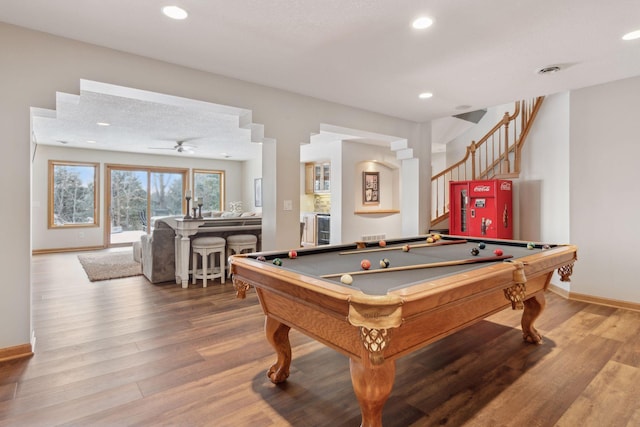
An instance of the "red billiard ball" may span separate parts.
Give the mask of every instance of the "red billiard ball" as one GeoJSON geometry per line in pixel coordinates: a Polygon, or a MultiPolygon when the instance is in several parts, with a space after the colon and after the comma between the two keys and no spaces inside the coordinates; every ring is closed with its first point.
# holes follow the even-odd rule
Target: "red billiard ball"
{"type": "Polygon", "coordinates": [[[369,260],[365,259],[363,260],[362,260],[360,265],[363,270],[367,270],[370,269],[371,265],[371,262],[369,260]]]}
{"type": "Polygon", "coordinates": [[[289,258],[293,259],[297,258],[297,251],[293,250],[290,250],[288,254],[289,258]]]}
{"type": "Polygon", "coordinates": [[[499,248],[494,250],[494,254],[497,256],[501,256],[503,255],[503,251],[499,248]]]}
{"type": "Polygon", "coordinates": [[[386,247],[386,241],[384,240],[380,240],[379,242],[379,246],[382,247],[386,247]]]}

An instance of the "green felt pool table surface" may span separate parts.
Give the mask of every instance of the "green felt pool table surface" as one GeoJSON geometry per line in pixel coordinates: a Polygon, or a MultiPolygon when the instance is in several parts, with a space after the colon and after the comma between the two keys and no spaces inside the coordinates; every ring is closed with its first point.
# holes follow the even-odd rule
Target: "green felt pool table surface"
{"type": "MultiPolygon", "coordinates": [[[[270,253],[265,257],[267,262],[272,263],[275,258],[279,258],[283,264],[279,268],[318,278],[332,274],[338,276],[323,279],[339,284],[341,274],[351,273],[353,280],[351,287],[371,295],[383,295],[390,291],[452,275],[465,273],[491,264],[487,259],[495,258],[494,251],[499,248],[508,259],[498,259],[493,262],[503,262],[537,254],[543,250],[543,244],[537,243],[528,247],[527,242],[504,241],[450,236],[444,236],[427,247],[426,236],[412,238],[389,240],[385,247],[380,247],[378,242],[371,243],[365,248],[357,249],[356,244],[320,247],[297,251],[298,256],[294,259],[290,259],[287,252],[270,253]],[[438,267],[429,267],[401,270],[395,269],[450,261],[478,262],[476,263],[438,267]],[[370,260],[371,268],[365,274],[359,264],[365,259],[370,260]],[[383,268],[379,265],[382,259],[389,259],[389,268],[383,268]],[[478,248],[478,255],[471,255],[472,248],[478,248]],[[479,249],[479,243],[484,243],[485,249],[479,249]],[[408,251],[402,250],[406,245],[410,246],[408,251]]],[[[556,245],[548,245],[550,249],[556,245]]]]}

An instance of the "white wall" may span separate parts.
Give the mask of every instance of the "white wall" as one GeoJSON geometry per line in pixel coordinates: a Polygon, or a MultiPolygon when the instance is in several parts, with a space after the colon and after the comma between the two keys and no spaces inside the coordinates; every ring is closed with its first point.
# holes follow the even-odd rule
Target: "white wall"
{"type": "MultiPolygon", "coordinates": [[[[225,170],[225,191],[227,207],[229,201],[243,200],[244,211],[251,211],[253,206],[253,181],[254,171],[245,166],[245,162],[191,158],[184,158],[172,156],[132,154],[98,150],[67,148],[43,145],[38,145],[33,163],[32,218],[32,250],[103,246],[104,228],[109,223],[105,212],[106,206],[104,198],[106,193],[104,185],[105,179],[106,164],[155,166],[219,170],[225,170]],[[48,229],[48,164],[49,160],[88,162],[98,162],[100,166],[99,177],[100,205],[100,226],[80,229],[48,229]],[[250,184],[251,192],[245,190],[250,184]]],[[[191,179],[191,171],[189,171],[189,179],[191,179]]]]}
{"type": "Polygon", "coordinates": [[[638,283],[638,248],[640,240],[640,169],[639,165],[640,153],[640,76],[604,85],[600,85],[571,92],[570,97],[570,230],[571,242],[579,246],[579,259],[574,270],[571,291],[611,299],[640,303],[640,287],[638,283]]]}
{"type": "Polygon", "coordinates": [[[78,94],[81,78],[249,109],[253,111],[253,121],[264,125],[265,140],[263,144],[263,240],[265,249],[286,249],[299,245],[299,179],[290,179],[299,175],[299,144],[318,132],[321,123],[331,124],[404,138],[412,145],[424,143],[419,124],[399,119],[195,70],[0,23],[0,44],[2,96],[0,100],[0,127],[3,131],[2,145],[3,155],[0,159],[0,195],[6,208],[0,209],[0,220],[6,225],[2,241],[3,249],[0,265],[3,276],[0,292],[0,324],[12,326],[0,328],[0,349],[31,342],[30,288],[31,220],[31,155],[29,111],[31,107],[55,109],[55,92],[78,94]],[[283,210],[285,199],[294,202],[292,211],[283,210]]]}
{"type": "Polygon", "coordinates": [[[518,180],[519,200],[519,239],[530,241],[545,241],[557,243],[570,243],[569,165],[567,161],[569,157],[569,93],[565,92],[546,97],[532,128],[524,147],[521,164],[522,172],[518,180]]]}
{"type": "MultiPolygon", "coordinates": [[[[570,188],[569,165],[569,92],[546,96],[529,134],[522,153],[522,169],[520,177],[514,183],[514,238],[523,240],[556,243],[572,243],[570,232],[570,188]]],[[[553,284],[566,290],[570,290],[570,282],[561,282],[556,273],[552,280],[553,284]]]]}
{"type": "MultiPolygon", "coordinates": [[[[354,214],[355,211],[400,209],[400,186],[401,188],[399,165],[393,152],[381,147],[372,147],[358,142],[342,141],[341,191],[342,195],[342,205],[339,213],[342,220],[341,229],[341,236],[342,242],[352,242],[360,240],[363,235],[384,234],[389,238],[402,236],[402,219],[400,213],[392,214],[354,214]],[[363,171],[376,171],[380,173],[380,205],[362,205],[362,177],[363,171]]],[[[334,212],[334,207],[332,201],[332,217],[334,212]]]]}

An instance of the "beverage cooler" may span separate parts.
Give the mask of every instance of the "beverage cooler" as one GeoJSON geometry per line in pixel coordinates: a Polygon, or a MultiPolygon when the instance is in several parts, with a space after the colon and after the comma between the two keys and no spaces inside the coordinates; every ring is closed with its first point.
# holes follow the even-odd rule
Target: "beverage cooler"
{"type": "Polygon", "coordinates": [[[474,237],[481,237],[507,239],[513,239],[512,194],[512,181],[496,179],[493,180],[450,181],[450,214],[449,218],[450,226],[450,234],[474,237]]]}

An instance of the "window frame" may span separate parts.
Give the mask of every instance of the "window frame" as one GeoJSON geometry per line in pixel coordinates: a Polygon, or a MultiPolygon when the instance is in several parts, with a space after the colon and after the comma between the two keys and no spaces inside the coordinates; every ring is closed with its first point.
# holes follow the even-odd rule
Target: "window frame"
{"type": "Polygon", "coordinates": [[[99,179],[100,175],[100,163],[94,162],[81,162],[71,161],[49,160],[48,165],[48,229],[55,229],[82,228],[100,227],[100,183],[99,179]],[[55,199],[55,168],[58,166],[88,167],[93,169],[93,184],[94,188],[93,195],[93,222],[81,223],[56,224],[54,203],[55,199]]]}
{"type": "Polygon", "coordinates": [[[203,195],[197,194],[196,189],[196,174],[206,174],[219,175],[220,189],[220,212],[224,211],[226,195],[225,174],[226,174],[225,170],[196,169],[192,169],[191,179],[194,197],[203,197],[203,195]]]}

